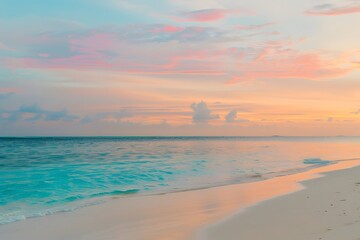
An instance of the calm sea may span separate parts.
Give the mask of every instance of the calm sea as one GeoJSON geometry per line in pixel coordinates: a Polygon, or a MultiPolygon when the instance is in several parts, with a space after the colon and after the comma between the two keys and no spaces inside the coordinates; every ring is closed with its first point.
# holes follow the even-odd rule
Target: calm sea
{"type": "Polygon", "coordinates": [[[319,166],[339,160],[360,158],[360,138],[356,137],[49,137],[43,138],[0,138],[0,225],[33,217],[42,216],[62,211],[71,211],[78,208],[111,200],[111,196],[135,196],[141,194],[155,194],[260,180],[304,170],[310,167],[319,166]]]}

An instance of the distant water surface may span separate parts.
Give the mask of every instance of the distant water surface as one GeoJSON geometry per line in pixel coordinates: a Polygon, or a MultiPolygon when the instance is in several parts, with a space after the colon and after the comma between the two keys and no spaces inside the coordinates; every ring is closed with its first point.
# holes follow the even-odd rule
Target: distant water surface
{"type": "Polygon", "coordinates": [[[108,200],[110,196],[118,196],[162,193],[253,181],[304,170],[310,166],[318,166],[336,161],[356,158],[360,158],[360,137],[354,137],[164,137],[49,137],[45,138],[0,138],[0,225],[28,218],[46,215],[61,211],[67,211],[108,200]]]}

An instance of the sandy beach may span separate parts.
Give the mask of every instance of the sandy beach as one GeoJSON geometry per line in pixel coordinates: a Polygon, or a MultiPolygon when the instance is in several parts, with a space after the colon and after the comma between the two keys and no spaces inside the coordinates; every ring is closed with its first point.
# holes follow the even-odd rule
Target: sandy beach
{"type": "Polygon", "coordinates": [[[261,203],[248,209],[240,214],[236,214],[218,223],[211,225],[201,232],[196,239],[201,240],[225,239],[229,240],[236,239],[249,239],[253,240],[268,239],[282,239],[305,240],[319,239],[338,240],[352,240],[359,239],[360,233],[360,205],[359,201],[360,193],[360,167],[356,167],[350,169],[326,173],[325,177],[301,181],[301,185],[306,187],[300,191],[267,201],[261,203]]]}
{"type": "Polygon", "coordinates": [[[0,226],[0,238],[8,240],[25,240],[33,239],[40,240],[51,239],[55,240],[66,239],[113,240],[117,239],[126,240],[179,239],[291,239],[354,239],[360,231],[357,222],[360,218],[360,205],[357,200],[360,193],[359,167],[355,167],[359,163],[355,161],[348,161],[310,170],[306,172],[256,182],[159,195],[131,197],[115,199],[106,203],[81,209],[73,212],[61,213],[43,217],[30,219],[0,226]],[[338,170],[327,174],[319,179],[320,173],[338,170]]]}

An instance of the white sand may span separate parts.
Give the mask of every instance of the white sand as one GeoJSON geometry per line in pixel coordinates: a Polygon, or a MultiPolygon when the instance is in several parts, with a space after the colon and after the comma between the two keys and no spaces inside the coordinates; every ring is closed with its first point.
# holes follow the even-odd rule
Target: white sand
{"type": "Polygon", "coordinates": [[[267,201],[250,208],[243,212],[232,216],[220,222],[208,227],[198,234],[197,240],[218,240],[233,240],[237,239],[252,240],[283,240],[317,240],[321,239],[326,240],[360,240],[360,167],[356,167],[351,169],[327,173],[326,177],[309,180],[302,183],[307,189],[278,198],[267,201]]]}
{"type": "MultiPolygon", "coordinates": [[[[359,188],[355,183],[360,181],[360,168],[331,173],[327,177],[306,182],[308,189],[268,201],[239,214],[233,214],[260,201],[303,189],[297,182],[314,177],[316,173],[355,166],[356,162],[344,162],[339,164],[327,166],[320,169],[314,169],[308,172],[270,179],[265,181],[219,187],[207,189],[161,195],[123,198],[117,199],[104,204],[85,208],[69,213],[61,213],[45,217],[30,219],[11,224],[0,226],[0,240],[7,240],[130,240],[152,240],[187,239],[197,237],[201,239],[305,239],[309,240],[322,234],[334,236],[348,230],[343,225],[355,222],[359,216],[357,200],[360,200],[359,188]],[[202,229],[202,227],[222,219],[228,219],[202,229]],[[270,238],[272,233],[275,238],[270,238]]],[[[350,230],[357,231],[355,225],[346,225],[350,230]]],[[[353,238],[334,238],[344,240],[353,238]]]]}

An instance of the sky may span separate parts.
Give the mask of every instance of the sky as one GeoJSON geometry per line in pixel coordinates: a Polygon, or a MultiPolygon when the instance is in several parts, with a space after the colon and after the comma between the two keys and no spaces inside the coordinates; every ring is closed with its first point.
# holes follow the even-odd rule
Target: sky
{"type": "Polygon", "coordinates": [[[271,1],[249,0],[107,0],[0,0],[0,136],[54,136],[75,135],[79,136],[136,135],[178,135],[263,136],[272,135],[307,136],[360,135],[360,0],[275,0],[271,1]]]}

